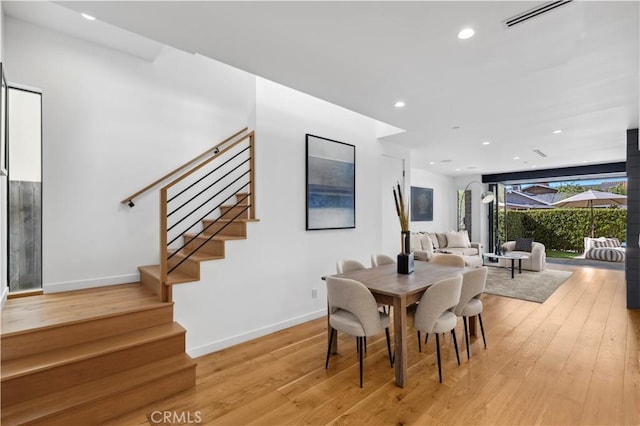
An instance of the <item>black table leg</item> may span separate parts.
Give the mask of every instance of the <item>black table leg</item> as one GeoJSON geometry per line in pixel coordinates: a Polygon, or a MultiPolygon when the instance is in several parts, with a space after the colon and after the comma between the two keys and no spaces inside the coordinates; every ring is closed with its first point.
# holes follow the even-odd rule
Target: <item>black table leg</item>
{"type": "Polygon", "coordinates": [[[513,257],[511,260],[511,278],[514,279],[515,262],[515,260],[513,257]]]}
{"type": "Polygon", "coordinates": [[[522,262],[522,259],[519,259],[519,274],[521,274],[522,270],[521,266],[522,262]]]}

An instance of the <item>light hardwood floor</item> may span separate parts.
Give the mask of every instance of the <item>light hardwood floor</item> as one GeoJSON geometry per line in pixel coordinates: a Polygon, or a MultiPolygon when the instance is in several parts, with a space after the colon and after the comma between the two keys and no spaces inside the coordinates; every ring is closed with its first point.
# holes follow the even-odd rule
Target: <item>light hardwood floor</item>
{"type": "MultiPolygon", "coordinates": [[[[439,384],[432,338],[423,353],[418,353],[414,331],[410,332],[408,386],[397,388],[386,354],[384,335],[369,341],[365,364],[364,388],[358,388],[358,365],[354,340],[341,337],[340,353],[332,357],[328,371],[324,367],[326,344],[326,320],[322,318],[197,359],[197,384],[195,388],[115,420],[111,424],[149,424],[149,418],[159,421],[168,411],[169,419],[199,421],[204,424],[236,425],[255,424],[271,425],[326,424],[388,425],[423,424],[532,424],[565,425],[569,424],[640,425],[640,311],[626,310],[624,272],[589,268],[576,268],[572,276],[543,304],[484,294],[485,311],[483,315],[489,348],[483,350],[481,337],[472,342],[470,362],[461,351],[462,366],[457,366],[450,338],[445,339],[443,354],[443,384],[439,384]]],[[[464,339],[459,338],[459,347],[464,351],[464,339]]],[[[464,335],[459,321],[458,336],[464,335]]],[[[572,269],[555,265],[554,269],[572,269]]]]}

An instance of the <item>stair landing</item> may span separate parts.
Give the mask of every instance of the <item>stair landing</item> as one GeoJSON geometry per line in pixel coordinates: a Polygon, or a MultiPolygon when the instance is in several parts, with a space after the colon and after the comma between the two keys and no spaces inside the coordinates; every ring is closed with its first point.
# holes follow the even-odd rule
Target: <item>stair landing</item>
{"type": "Polygon", "coordinates": [[[66,292],[39,295],[12,299],[8,299],[2,311],[1,319],[2,323],[1,328],[2,336],[24,332],[38,328],[54,327],[58,325],[84,321],[91,318],[95,318],[113,316],[136,309],[147,309],[152,307],[165,305],[151,289],[139,283],[133,283],[66,292]]]}

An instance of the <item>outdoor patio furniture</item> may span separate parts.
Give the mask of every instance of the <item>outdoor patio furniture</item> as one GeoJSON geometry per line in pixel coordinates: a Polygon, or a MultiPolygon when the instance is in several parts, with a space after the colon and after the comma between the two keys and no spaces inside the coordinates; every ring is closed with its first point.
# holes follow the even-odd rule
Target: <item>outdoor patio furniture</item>
{"type": "Polygon", "coordinates": [[[602,237],[598,238],[593,238],[585,237],[584,241],[585,251],[584,258],[589,259],[600,260],[612,262],[625,262],[625,249],[617,238],[606,238],[602,237]]]}

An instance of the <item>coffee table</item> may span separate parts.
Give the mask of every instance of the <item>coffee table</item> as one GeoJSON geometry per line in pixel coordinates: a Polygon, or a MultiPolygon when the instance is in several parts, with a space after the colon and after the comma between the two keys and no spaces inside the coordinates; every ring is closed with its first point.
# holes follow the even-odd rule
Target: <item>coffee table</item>
{"type": "Polygon", "coordinates": [[[495,259],[511,259],[511,279],[514,279],[515,261],[518,260],[518,268],[520,274],[522,270],[521,266],[523,259],[528,259],[531,257],[527,255],[517,254],[503,254],[503,255],[492,253],[483,253],[483,266],[484,264],[484,259],[488,258],[495,259]]]}

